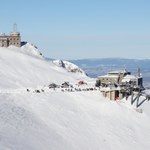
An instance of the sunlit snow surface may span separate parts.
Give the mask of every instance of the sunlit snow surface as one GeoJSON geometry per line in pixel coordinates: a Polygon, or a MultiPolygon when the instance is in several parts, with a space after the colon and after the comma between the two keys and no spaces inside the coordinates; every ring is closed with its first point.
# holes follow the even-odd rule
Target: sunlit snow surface
{"type": "Polygon", "coordinates": [[[126,101],[125,99],[120,101],[110,101],[102,97],[101,93],[97,90],[93,91],[70,92],[66,91],[62,92],[61,89],[50,89],[46,86],[51,83],[55,83],[60,84],[65,81],[68,81],[77,87],[78,81],[83,80],[90,84],[84,86],[82,87],[91,86],[94,84],[93,79],[91,79],[82,74],[75,74],[44,60],[41,56],[31,54],[20,50],[20,48],[0,48],[0,80],[1,78],[0,90],[0,150],[117,150],[149,150],[150,144],[150,101],[146,101],[138,108],[144,111],[141,113],[137,112],[134,106],[130,106],[130,98],[126,101]],[[43,88],[45,92],[37,93],[33,91],[36,89],[40,89],[43,88]],[[30,92],[25,91],[29,88],[30,92]]]}

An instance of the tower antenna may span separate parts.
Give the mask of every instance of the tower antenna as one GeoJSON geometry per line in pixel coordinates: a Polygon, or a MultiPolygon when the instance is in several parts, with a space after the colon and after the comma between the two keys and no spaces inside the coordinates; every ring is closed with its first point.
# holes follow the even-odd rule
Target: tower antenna
{"type": "Polygon", "coordinates": [[[139,78],[141,74],[140,73],[140,69],[139,65],[137,70],[138,74],[138,76],[139,78]]]}
{"type": "Polygon", "coordinates": [[[17,32],[17,25],[18,24],[14,23],[13,28],[13,32],[17,32]]]}

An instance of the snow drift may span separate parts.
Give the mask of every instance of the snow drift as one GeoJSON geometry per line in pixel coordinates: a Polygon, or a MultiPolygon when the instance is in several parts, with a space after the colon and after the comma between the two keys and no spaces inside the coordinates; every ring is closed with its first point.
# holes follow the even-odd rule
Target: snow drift
{"type": "Polygon", "coordinates": [[[83,76],[86,76],[86,73],[80,68],[76,65],[70,62],[61,60],[54,60],[53,63],[60,67],[61,67],[65,69],[69,72],[75,73],[83,76]]]}
{"type": "Polygon", "coordinates": [[[55,65],[54,63],[46,61],[40,54],[40,52],[33,46],[28,43],[27,44],[20,48],[15,48],[17,47],[12,46],[8,48],[0,48],[0,69],[1,67],[0,73],[0,77],[2,81],[0,85],[0,89],[8,88],[12,88],[29,87],[41,85],[47,85],[52,82],[54,82],[58,83],[66,81],[75,82],[75,79],[79,79],[83,77],[82,75],[77,74],[69,73],[64,69],[55,65]]]}
{"type": "Polygon", "coordinates": [[[57,66],[52,62],[48,62],[42,57],[38,51],[28,44],[22,48],[8,47],[10,48],[0,48],[0,80],[1,78],[0,90],[8,89],[8,93],[0,92],[0,150],[101,150],[134,150],[132,149],[141,150],[149,150],[150,144],[150,116],[149,102],[147,100],[139,107],[144,110],[142,114],[135,111],[134,107],[130,105],[130,101],[123,100],[119,101],[110,101],[102,97],[99,91],[62,92],[60,90],[47,88],[47,91],[42,93],[28,92],[24,89],[28,87],[35,89],[38,86],[43,86],[53,82],[60,84],[67,80],[75,85],[76,81],[83,78],[88,81],[92,81],[83,74],[68,72],[68,69],[57,66]]]}

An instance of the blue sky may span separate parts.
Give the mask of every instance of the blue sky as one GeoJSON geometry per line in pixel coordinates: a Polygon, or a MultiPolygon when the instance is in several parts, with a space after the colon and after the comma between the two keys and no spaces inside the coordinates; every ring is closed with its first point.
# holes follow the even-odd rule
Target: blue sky
{"type": "Polygon", "coordinates": [[[8,0],[6,1],[2,1],[0,7],[0,32],[4,32],[8,34],[13,30],[13,24],[17,22],[17,29],[21,32],[22,40],[27,41],[36,45],[46,57],[64,59],[98,58],[115,57],[134,58],[141,59],[150,58],[150,0],[42,0],[44,1],[36,0],[28,0],[24,1],[18,0],[8,0]]]}

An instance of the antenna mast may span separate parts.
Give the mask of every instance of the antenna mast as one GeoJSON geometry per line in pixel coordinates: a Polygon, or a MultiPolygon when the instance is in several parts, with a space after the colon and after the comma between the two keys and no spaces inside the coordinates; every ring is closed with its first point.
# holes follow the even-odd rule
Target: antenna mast
{"type": "Polygon", "coordinates": [[[17,25],[18,24],[14,23],[13,28],[13,32],[17,32],[17,25]]]}
{"type": "Polygon", "coordinates": [[[140,73],[140,68],[138,66],[138,76],[139,78],[141,74],[140,73]]]}

